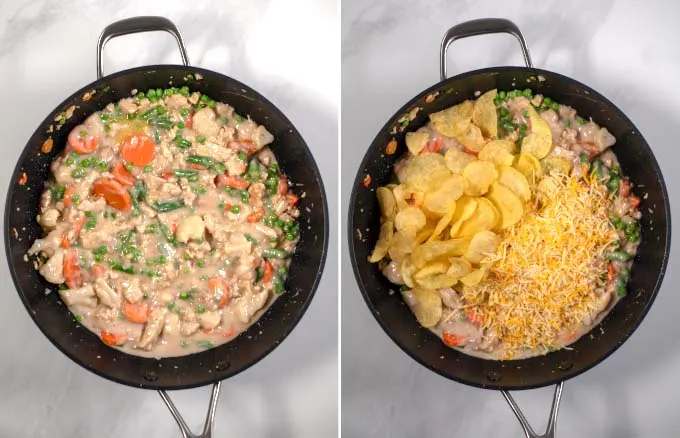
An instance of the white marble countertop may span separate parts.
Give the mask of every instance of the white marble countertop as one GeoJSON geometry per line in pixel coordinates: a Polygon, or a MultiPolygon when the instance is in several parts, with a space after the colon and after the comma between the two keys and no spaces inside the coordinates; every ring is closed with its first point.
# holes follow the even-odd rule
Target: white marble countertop
{"type": "MultiPolygon", "coordinates": [[[[244,82],[266,96],[292,120],[312,149],[325,181],[331,215],[331,244],[322,283],[304,318],[286,341],[258,365],[224,382],[216,416],[215,437],[329,437],[337,435],[337,226],[337,122],[340,74],[337,47],[339,43],[338,6],[336,0],[204,1],[85,1],[75,2],[53,1],[1,0],[0,9],[0,128],[4,158],[0,162],[0,187],[7,187],[15,162],[30,135],[46,115],[68,95],[95,79],[95,51],[97,36],[106,25],[118,19],[138,15],[163,15],[174,21],[184,36],[191,64],[221,72],[244,82]]],[[[4,343],[0,357],[0,437],[134,437],[163,438],[180,436],[178,428],[156,392],[133,389],[104,380],[72,363],[45,339],[27,315],[9,279],[6,260],[0,262],[0,278],[4,279],[0,300],[0,330],[4,343]]],[[[173,39],[163,32],[118,38],[106,47],[105,72],[111,72],[143,64],[179,63],[180,59],[173,39]]],[[[194,431],[201,430],[207,408],[210,388],[172,392],[176,403],[194,431]]],[[[6,195],[3,189],[1,206],[6,195]]]]}
{"type": "MultiPolygon", "coordinates": [[[[564,0],[450,1],[343,0],[342,29],[342,231],[346,230],[346,215],[351,185],[366,148],[388,118],[416,94],[439,81],[438,48],[445,31],[452,25],[474,18],[503,17],[513,20],[524,32],[535,66],[568,75],[589,85],[611,99],[634,121],[653,149],[663,171],[670,195],[676,202],[680,191],[680,155],[677,140],[680,64],[680,29],[677,25],[680,4],[669,1],[568,1],[564,0]]],[[[347,258],[347,243],[343,236],[342,297],[342,417],[343,437],[507,438],[524,436],[518,423],[500,393],[471,388],[442,378],[417,364],[392,343],[369,312],[359,292],[347,258]]],[[[596,368],[566,383],[557,429],[557,437],[670,437],[680,435],[680,372],[680,344],[677,340],[680,297],[673,286],[677,280],[673,267],[678,251],[677,235],[663,286],[655,303],[639,330],[612,356],[596,368]]],[[[457,41],[448,52],[451,74],[494,65],[523,65],[517,42],[508,35],[494,35],[457,41]]],[[[517,393],[516,397],[536,430],[542,433],[549,413],[552,388],[517,393]]],[[[680,217],[678,203],[671,200],[674,218],[680,217]]]]}

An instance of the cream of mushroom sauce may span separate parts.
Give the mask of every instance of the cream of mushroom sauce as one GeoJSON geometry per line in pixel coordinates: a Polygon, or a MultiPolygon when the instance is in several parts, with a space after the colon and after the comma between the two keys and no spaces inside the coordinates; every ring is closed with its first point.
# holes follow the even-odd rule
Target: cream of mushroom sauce
{"type": "Polygon", "coordinates": [[[130,354],[152,357],[181,356],[226,343],[254,323],[283,290],[289,261],[299,237],[297,201],[268,146],[274,139],[264,127],[235,113],[234,108],[182,87],[138,93],[91,115],[71,132],[65,152],[52,162],[50,183],[42,195],[38,220],[46,235],[35,242],[28,254],[39,254],[38,269],[49,282],[60,285],[60,296],[78,321],[101,338],[103,342],[130,354]]]}

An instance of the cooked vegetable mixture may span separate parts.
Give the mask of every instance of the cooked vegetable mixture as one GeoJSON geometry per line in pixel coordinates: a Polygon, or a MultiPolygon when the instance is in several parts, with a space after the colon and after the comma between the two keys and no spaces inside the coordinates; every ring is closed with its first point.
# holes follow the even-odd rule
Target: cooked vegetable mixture
{"type": "Polygon", "coordinates": [[[382,215],[380,237],[368,261],[378,263],[384,275],[394,284],[401,285],[402,295],[421,325],[435,332],[446,345],[471,355],[494,360],[521,359],[564,348],[592,329],[625,294],[630,270],[640,239],[640,198],[632,193],[632,183],[623,175],[611,147],[616,141],[606,129],[578,116],[574,109],[528,90],[493,91],[431,115],[429,124],[405,135],[408,153],[395,164],[396,183],[376,189],[382,215]]]}
{"type": "Polygon", "coordinates": [[[65,152],[52,162],[50,182],[42,195],[38,221],[47,234],[34,243],[28,254],[38,255],[38,269],[47,281],[59,285],[60,295],[78,321],[99,336],[104,343],[136,355],[157,357],[186,355],[228,342],[252,324],[284,289],[289,262],[299,236],[297,201],[268,146],[275,139],[264,127],[235,113],[232,107],[184,87],[141,91],[90,116],[70,132],[65,152]]]}

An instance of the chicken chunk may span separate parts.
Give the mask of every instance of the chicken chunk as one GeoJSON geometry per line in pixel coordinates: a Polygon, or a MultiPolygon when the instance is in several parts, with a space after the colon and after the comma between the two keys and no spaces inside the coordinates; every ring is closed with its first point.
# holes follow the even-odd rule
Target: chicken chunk
{"type": "Polygon", "coordinates": [[[94,284],[94,288],[95,292],[101,303],[111,308],[118,308],[121,304],[121,298],[117,291],[116,291],[107,283],[105,279],[101,278],[97,278],[94,284]]]}
{"type": "Polygon", "coordinates": [[[236,302],[234,312],[239,320],[244,324],[249,322],[258,311],[264,307],[269,297],[268,291],[263,291],[258,293],[254,293],[240,297],[236,302]]]}
{"type": "Polygon", "coordinates": [[[193,115],[193,128],[197,133],[205,136],[206,137],[216,136],[220,127],[217,121],[217,117],[214,110],[211,108],[207,107],[199,110],[193,115]]]}
{"type": "Polygon", "coordinates": [[[63,266],[64,252],[62,249],[58,249],[50,258],[39,270],[40,274],[49,282],[55,284],[62,284],[65,280],[63,274],[63,266]]]}
{"type": "Polygon", "coordinates": [[[168,311],[166,308],[152,308],[149,320],[146,325],[139,342],[135,346],[135,348],[147,350],[151,349],[154,343],[162,332],[165,324],[165,318],[168,311]]]}
{"type": "Polygon", "coordinates": [[[210,311],[202,313],[197,315],[198,322],[203,329],[209,330],[214,328],[218,326],[221,320],[221,315],[220,311],[210,311]]]}
{"type": "Polygon", "coordinates": [[[97,301],[94,290],[91,284],[87,284],[79,288],[61,290],[59,293],[63,301],[69,306],[74,306],[79,305],[94,308],[97,306],[97,301]]]}

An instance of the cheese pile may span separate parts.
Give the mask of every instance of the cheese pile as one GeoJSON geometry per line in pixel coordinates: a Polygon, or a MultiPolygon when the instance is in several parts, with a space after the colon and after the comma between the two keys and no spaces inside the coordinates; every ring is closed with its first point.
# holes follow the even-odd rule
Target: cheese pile
{"type": "Polygon", "coordinates": [[[508,358],[512,358],[523,348],[550,348],[558,336],[579,326],[597,310],[596,288],[602,284],[602,277],[607,271],[604,253],[617,239],[617,234],[608,219],[608,208],[611,203],[606,188],[595,180],[563,176],[545,178],[539,185],[534,209],[526,214],[522,221],[506,231],[498,251],[485,261],[491,264],[489,278],[477,286],[464,288],[463,297],[467,303],[473,303],[476,311],[483,319],[483,327],[489,334],[497,336],[508,358]]]}

